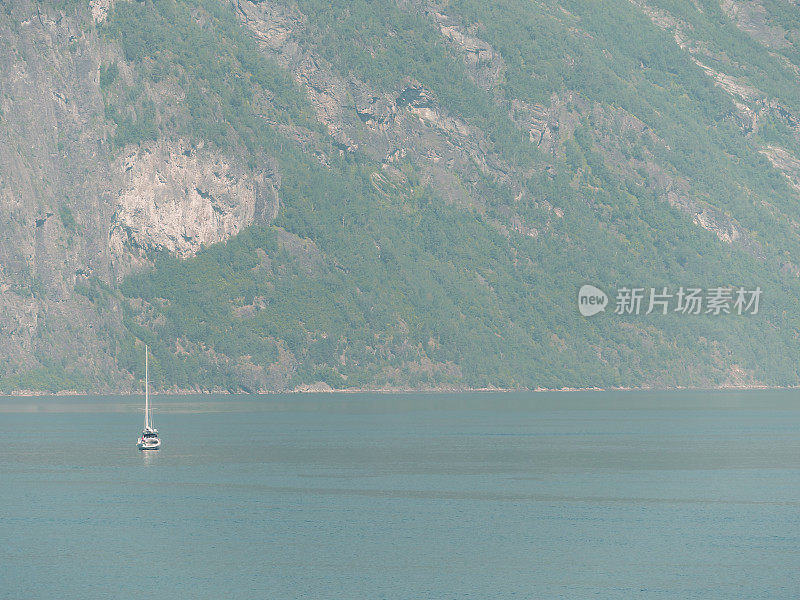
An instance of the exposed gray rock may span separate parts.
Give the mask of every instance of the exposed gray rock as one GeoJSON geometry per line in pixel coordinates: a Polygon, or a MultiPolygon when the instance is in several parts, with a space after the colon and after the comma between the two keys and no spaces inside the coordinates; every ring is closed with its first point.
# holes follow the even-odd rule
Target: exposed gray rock
{"type": "Polygon", "coordinates": [[[99,36],[93,22],[105,19],[112,2],[104,0],[64,8],[29,0],[17,0],[0,16],[0,229],[0,380],[9,373],[21,376],[24,387],[25,373],[74,372],[84,389],[95,391],[124,390],[135,384],[131,376],[119,369],[114,358],[116,341],[124,334],[122,312],[113,288],[117,279],[142,263],[147,249],[164,249],[186,257],[205,244],[222,240],[254,222],[269,222],[276,215],[280,179],[272,162],[265,158],[258,170],[246,168],[227,155],[168,141],[116,151],[108,141],[113,132],[105,120],[105,107],[99,81],[100,66],[117,63],[126,86],[133,83],[130,68],[124,63],[120,49],[99,36]]]}
{"type": "Polygon", "coordinates": [[[99,389],[108,389],[110,380],[122,385],[128,377],[119,372],[109,353],[109,343],[122,328],[120,311],[112,296],[101,305],[75,292],[76,285],[110,281],[110,255],[105,231],[112,212],[108,197],[109,159],[103,118],[103,103],[97,81],[98,69],[106,48],[91,27],[86,27],[86,14],[77,9],[60,9],[27,0],[18,0],[0,21],[0,221],[4,235],[0,236],[0,287],[7,291],[0,296],[0,328],[4,333],[0,351],[0,378],[7,373],[24,374],[41,368],[79,370],[99,389]]]}
{"type": "Polygon", "coordinates": [[[786,36],[786,32],[782,28],[771,23],[765,7],[757,0],[720,0],[720,6],[725,13],[736,25],[740,29],[757,41],[771,48],[784,48],[791,45],[786,36]]]}
{"type": "Polygon", "coordinates": [[[423,10],[435,23],[444,37],[448,40],[461,56],[473,80],[481,87],[485,89],[493,89],[502,79],[505,69],[505,63],[501,54],[495,50],[489,43],[479,37],[478,27],[466,28],[451,17],[439,11],[445,7],[439,7],[433,3],[429,3],[423,10]]]}
{"type": "Polygon", "coordinates": [[[264,164],[262,171],[255,173],[238,165],[220,152],[203,146],[193,147],[185,141],[169,142],[163,140],[129,150],[114,162],[117,178],[122,184],[115,198],[116,209],[111,224],[109,238],[115,260],[123,259],[127,252],[143,257],[149,250],[166,250],[182,258],[191,256],[204,246],[224,240],[254,223],[269,223],[277,214],[280,179],[273,163],[264,164]]]}
{"type": "Polygon", "coordinates": [[[769,146],[761,151],[770,161],[774,167],[781,171],[793,189],[800,193],[800,160],[785,149],[775,146],[769,146]]]}
{"type": "Polygon", "coordinates": [[[560,125],[559,120],[559,114],[560,108],[558,98],[554,96],[550,106],[532,104],[516,99],[512,100],[509,115],[513,122],[521,129],[527,132],[530,141],[545,152],[550,153],[554,152],[558,146],[560,125]]]}
{"type": "Polygon", "coordinates": [[[92,18],[96,23],[100,23],[106,20],[109,11],[113,5],[113,0],[90,0],[89,4],[91,9],[92,18]]]}

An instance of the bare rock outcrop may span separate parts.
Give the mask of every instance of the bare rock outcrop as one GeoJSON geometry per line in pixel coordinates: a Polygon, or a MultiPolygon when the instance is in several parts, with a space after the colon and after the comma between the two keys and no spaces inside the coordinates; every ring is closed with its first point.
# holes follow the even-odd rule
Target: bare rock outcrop
{"type": "Polygon", "coordinates": [[[120,48],[98,33],[93,24],[106,19],[112,0],[93,0],[82,5],[16,0],[0,12],[0,280],[0,382],[24,388],[57,376],[60,386],[73,385],[96,392],[128,389],[136,383],[115,361],[116,346],[126,334],[118,298],[113,290],[116,280],[142,261],[147,249],[159,248],[187,257],[204,244],[222,240],[254,222],[269,222],[277,212],[278,173],[267,158],[256,171],[221,153],[163,141],[149,146],[115,149],[110,141],[114,131],[104,118],[105,106],[100,80],[101,67],[118,62],[121,78],[130,84],[120,48]]]}
{"type": "Polygon", "coordinates": [[[97,23],[105,21],[113,4],[113,0],[90,0],[89,3],[93,20],[97,23]]]}
{"type": "Polygon", "coordinates": [[[438,27],[441,33],[454,47],[462,57],[470,75],[477,85],[485,89],[493,89],[502,79],[505,69],[505,63],[502,55],[498,52],[487,42],[479,37],[478,27],[465,28],[451,17],[439,11],[433,6],[428,6],[425,11],[438,27]]]}
{"type": "Polygon", "coordinates": [[[463,197],[466,189],[457,181],[476,182],[487,176],[496,181],[509,182],[509,167],[493,152],[484,133],[448,111],[438,103],[433,92],[411,78],[397,82],[395,89],[379,89],[351,75],[345,76],[338,73],[307,43],[300,44],[309,22],[299,10],[251,0],[237,0],[236,4],[241,20],[253,33],[265,52],[290,71],[307,95],[319,121],[324,124],[341,152],[361,152],[375,160],[392,163],[400,153],[423,168],[423,182],[436,182],[445,198],[463,197]]]}
{"type": "Polygon", "coordinates": [[[110,177],[103,122],[93,117],[104,112],[97,79],[105,45],[74,7],[20,0],[5,5],[0,24],[0,240],[0,379],[13,374],[20,389],[58,373],[68,377],[75,371],[96,390],[108,389],[111,380],[122,390],[128,377],[120,372],[109,352],[109,341],[122,330],[121,312],[113,297],[92,300],[76,291],[110,281],[108,242],[102,231],[111,214],[107,194],[110,177]],[[67,355],[76,360],[63,361],[67,355]]]}
{"type": "Polygon", "coordinates": [[[242,167],[220,152],[203,146],[195,147],[184,141],[174,142],[161,141],[141,147],[133,148],[114,162],[121,185],[116,200],[116,209],[109,232],[110,245],[116,259],[122,259],[127,252],[141,256],[151,250],[165,250],[183,258],[191,256],[204,246],[224,240],[252,224],[270,222],[277,214],[280,179],[274,166],[268,162],[260,172],[254,172],[242,167]]]}
{"type": "Polygon", "coordinates": [[[781,171],[791,187],[800,194],[800,160],[785,149],[772,145],[762,150],[762,152],[770,161],[774,167],[781,171]]]}
{"type": "Polygon", "coordinates": [[[770,22],[769,16],[763,4],[757,0],[742,1],[738,0],[721,0],[720,5],[723,11],[735,24],[741,30],[749,35],[755,40],[770,48],[784,48],[791,45],[786,36],[786,32],[780,27],[770,22]]]}
{"type": "Polygon", "coordinates": [[[528,134],[530,142],[546,153],[556,153],[561,138],[560,133],[561,124],[560,119],[563,108],[563,104],[558,97],[554,95],[549,106],[538,104],[533,104],[517,99],[512,99],[509,114],[510,118],[517,126],[528,134]]]}

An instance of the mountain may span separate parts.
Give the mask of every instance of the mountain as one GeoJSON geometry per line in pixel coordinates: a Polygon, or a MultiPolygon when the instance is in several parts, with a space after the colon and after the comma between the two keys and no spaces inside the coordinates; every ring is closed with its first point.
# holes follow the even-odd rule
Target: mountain
{"type": "Polygon", "coordinates": [[[797,357],[800,305],[800,14],[791,0],[522,1],[332,0],[0,0],[0,391],[133,391],[141,386],[143,342],[154,352],[150,370],[160,390],[420,389],[799,385],[797,357]],[[578,290],[589,283],[610,296],[606,310],[587,318],[578,311],[578,290]],[[676,310],[680,289],[702,288],[706,303],[697,315],[676,310]],[[643,289],[642,314],[615,314],[621,289],[643,289]],[[737,313],[736,292],[758,290],[761,304],[737,313]],[[706,313],[713,292],[732,294],[725,314],[706,313]],[[667,312],[648,309],[651,290],[671,294],[667,312]]]}

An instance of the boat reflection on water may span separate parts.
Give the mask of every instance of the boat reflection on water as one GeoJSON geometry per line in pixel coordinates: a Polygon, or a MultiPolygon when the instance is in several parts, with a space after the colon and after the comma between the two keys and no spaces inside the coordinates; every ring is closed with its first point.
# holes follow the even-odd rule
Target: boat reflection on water
{"type": "Polygon", "coordinates": [[[157,463],[160,452],[140,452],[143,460],[143,464],[146,468],[154,465],[157,463]]]}

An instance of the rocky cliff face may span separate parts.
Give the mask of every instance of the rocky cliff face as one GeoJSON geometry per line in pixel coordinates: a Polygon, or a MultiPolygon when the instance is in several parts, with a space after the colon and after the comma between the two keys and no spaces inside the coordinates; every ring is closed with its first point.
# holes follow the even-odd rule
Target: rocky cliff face
{"type": "Polygon", "coordinates": [[[0,219],[3,224],[0,239],[0,262],[1,267],[0,326],[4,333],[0,351],[1,376],[43,371],[75,371],[93,379],[102,387],[127,379],[111,359],[109,333],[121,331],[119,308],[112,302],[101,314],[86,297],[76,294],[75,284],[93,277],[106,282],[111,281],[110,252],[106,233],[113,211],[107,183],[111,177],[109,154],[97,77],[103,52],[96,33],[83,25],[82,10],[54,10],[36,2],[15,2],[0,18],[0,104],[2,111],[0,123],[0,219]],[[76,357],[77,364],[69,365],[66,356],[76,357]]]}
{"type": "Polygon", "coordinates": [[[120,49],[99,35],[92,23],[106,18],[110,2],[72,3],[66,8],[30,0],[19,0],[0,11],[0,251],[0,377],[8,390],[44,387],[102,390],[125,389],[134,384],[131,375],[120,369],[115,358],[123,334],[122,311],[113,289],[122,276],[147,263],[149,251],[166,250],[182,257],[194,254],[203,246],[223,240],[251,224],[269,222],[277,214],[280,177],[268,160],[256,170],[243,165],[241,159],[182,141],[162,139],[142,147],[113,148],[113,126],[105,119],[105,104],[100,83],[101,66],[123,61],[120,49]]]}
{"type": "Polygon", "coordinates": [[[210,150],[202,144],[195,148],[185,141],[161,141],[130,149],[113,163],[114,179],[119,185],[112,194],[116,209],[111,221],[109,237],[114,262],[146,258],[148,251],[166,251],[182,258],[194,255],[203,246],[223,241],[253,223],[268,223],[277,216],[280,179],[273,164],[264,164],[258,172],[237,165],[218,151],[210,150]]]}
{"type": "MultiPolygon", "coordinates": [[[[422,166],[424,183],[432,182],[450,201],[478,205],[482,200],[471,191],[479,187],[483,177],[510,183],[509,166],[490,146],[483,131],[448,113],[432,92],[413,79],[407,79],[391,90],[379,89],[354,76],[343,77],[321,59],[313,46],[301,44],[308,19],[298,10],[250,0],[240,0],[235,3],[243,24],[253,32],[265,53],[287,68],[305,91],[318,116],[343,152],[359,152],[384,164],[384,177],[391,179],[393,174],[392,164],[401,159],[422,166]]],[[[503,60],[485,43],[464,33],[439,13],[431,13],[445,35],[464,51],[466,61],[472,66],[481,65],[474,76],[485,85],[497,80],[503,60]]]]}

